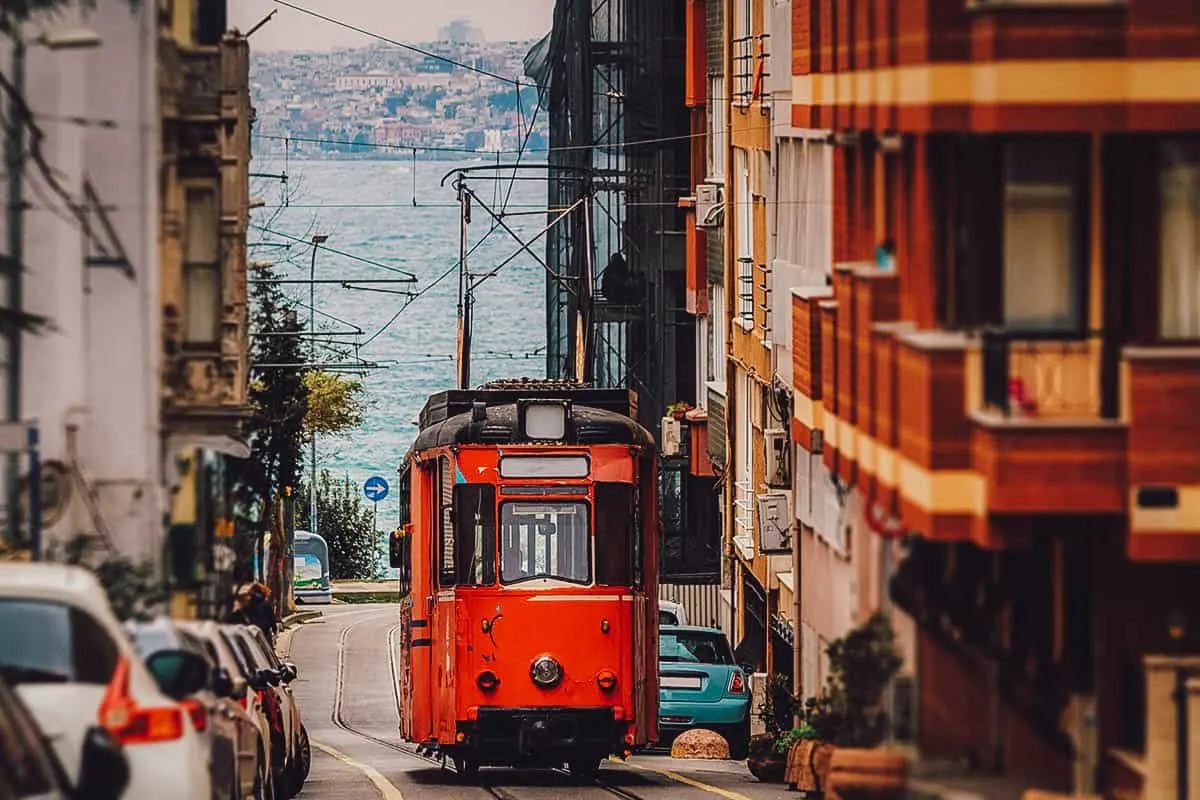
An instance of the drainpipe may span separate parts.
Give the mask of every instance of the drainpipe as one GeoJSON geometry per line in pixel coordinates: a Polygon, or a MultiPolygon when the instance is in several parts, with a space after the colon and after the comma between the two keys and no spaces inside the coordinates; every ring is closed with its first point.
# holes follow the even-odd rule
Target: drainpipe
{"type": "MultiPolygon", "coordinates": [[[[25,146],[24,121],[17,119],[17,102],[15,98],[9,101],[10,124],[6,141],[6,162],[9,174],[7,228],[11,272],[8,279],[8,307],[14,315],[19,314],[23,304],[22,297],[23,229],[22,224],[23,202],[23,155],[25,146]]],[[[6,419],[11,422],[20,421],[21,357],[21,329],[14,322],[8,336],[8,371],[6,393],[6,419]]],[[[6,20],[12,42],[11,81],[19,97],[23,97],[25,89],[25,48],[16,22],[11,17],[6,20]]],[[[19,464],[17,454],[8,454],[7,502],[10,509],[16,508],[18,501],[18,486],[19,464]]],[[[18,515],[11,512],[8,516],[8,533],[10,542],[17,542],[19,531],[18,515]]]]}

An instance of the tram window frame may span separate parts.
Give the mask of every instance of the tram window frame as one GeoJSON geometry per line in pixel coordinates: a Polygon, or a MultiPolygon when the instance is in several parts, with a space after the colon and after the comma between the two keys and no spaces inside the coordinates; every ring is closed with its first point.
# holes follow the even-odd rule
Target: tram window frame
{"type": "Polygon", "coordinates": [[[412,474],[410,465],[406,465],[400,470],[397,488],[398,516],[398,529],[412,522],[412,509],[411,496],[412,474]]]}
{"type": "Polygon", "coordinates": [[[453,466],[448,456],[442,456],[438,458],[437,483],[435,490],[438,502],[438,523],[440,531],[440,540],[438,573],[438,584],[440,588],[453,588],[456,584],[456,550],[453,503],[455,480],[453,466]]]}
{"type": "Polygon", "coordinates": [[[412,538],[410,530],[402,530],[393,534],[391,546],[391,566],[398,571],[399,594],[402,598],[411,595],[412,583],[412,538]]]}
{"type": "Polygon", "coordinates": [[[631,483],[609,482],[596,482],[594,486],[593,520],[596,584],[606,586],[629,586],[633,584],[636,556],[635,544],[637,521],[635,510],[635,488],[631,483]]]}
{"type": "Polygon", "coordinates": [[[454,508],[456,575],[456,586],[493,586],[496,581],[497,562],[496,487],[491,484],[465,483],[454,486],[454,508]]]}
{"type": "MultiPolygon", "coordinates": [[[[512,586],[534,580],[545,580],[584,586],[594,586],[595,563],[595,547],[593,539],[593,505],[584,499],[572,500],[546,498],[540,501],[533,498],[527,498],[522,500],[506,500],[500,504],[500,512],[498,516],[498,536],[501,585],[512,586]],[[509,551],[506,547],[506,526],[510,524],[507,510],[515,506],[572,506],[582,513],[584,535],[581,540],[586,543],[587,551],[585,562],[587,575],[581,578],[558,574],[557,566],[543,574],[533,573],[523,573],[513,578],[507,578],[505,556],[509,551]]],[[[536,561],[536,551],[540,548],[538,542],[526,540],[527,557],[536,561]]],[[[541,531],[534,531],[531,535],[536,537],[544,535],[541,531]]],[[[554,547],[556,558],[559,554],[557,540],[554,547]]],[[[524,553],[518,557],[523,562],[527,559],[524,553]]],[[[550,556],[550,548],[546,545],[546,557],[550,556]]],[[[519,552],[521,546],[518,540],[517,548],[519,552]]],[[[517,526],[519,530],[528,526],[517,526]]]]}

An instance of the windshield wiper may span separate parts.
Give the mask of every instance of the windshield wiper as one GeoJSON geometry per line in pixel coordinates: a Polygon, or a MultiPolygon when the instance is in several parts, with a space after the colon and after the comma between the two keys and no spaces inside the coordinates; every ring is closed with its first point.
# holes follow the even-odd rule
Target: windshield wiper
{"type": "Polygon", "coordinates": [[[14,665],[0,665],[0,676],[7,682],[14,685],[25,683],[64,683],[70,680],[69,676],[62,673],[37,668],[14,665]]]}

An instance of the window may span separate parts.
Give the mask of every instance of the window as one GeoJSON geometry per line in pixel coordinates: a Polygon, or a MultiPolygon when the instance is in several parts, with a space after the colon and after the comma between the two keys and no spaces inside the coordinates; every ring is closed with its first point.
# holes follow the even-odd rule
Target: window
{"type": "Polygon", "coordinates": [[[460,586],[486,586],[495,584],[496,541],[495,536],[495,486],[483,484],[458,484],[454,490],[454,516],[457,572],[456,583],[460,586]]]}
{"type": "Polygon", "coordinates": [[[39,728],[16,695],[7,687],[0,687],[0,785],[5,793],[3,797],[29,797],[58,796],[59,781],[45,743],[39,736],[39,728]]]}
{"type": "Polygon", "coordinates": [[[825,276],[831,274],[831,192],[830,147],[820,139],[778,139],[777,199],[775,221],[775,259],[802,270],[801,285],[823,285],[825,276]]]}
{"type": "Polygon", "coordinates": [[[727,640],[723,634],[687,631],[660,632],[659,650],[661,662],[684,663],[730,666],[734,664],[733,656],[727,640]]]}
{"type": "Polygon", "coordinates": [[[108,683],[116,667],[119,655],[116,645],[104,627],[88,613],[62,604],[42,600],[0,599],[0,642],[6,643],[0,650],[0,674],[9,684],[34,683],[78,683],[104,685],[108,683]]]}
{"type": "Polygon", "coordinates": [[[637,534],[634,515],[634,493],[632,484],[616,483],[598,483],[594,485],[595,498],[596,584],[606,586],[627,586],[632,583],[634,554],[634,538],[637,534]]]}
{"type": "Polygon", "coordinates": [[[399,587],[399,593],[401,597],[406,597],[411,594],[412,574],[412,538],[409,532],[401,530],[392,535],[391,544],[391,564],[397,571],[399,587]]]}
{"type": "Polygon", "coordinates": [[[186,189],[184,239],[184,335],[186,343],[212,345],[218,343],[222,300],[221,296],[219,211],[217,193],[214,186],[193,186],[186,189]]]}
{"type": "Polygon", "coordinates": [[[1004,154],[1003,246],[1004,320],[1007,327],[1017,330],[1061,331],[1078,329],[1082,322],[1082,248],[1080,204],[1082,197],[1080,182],[1082,163],[1079,148],[1069,140],[1028,140],[1007,141],[1004,154]]]}
{"type": "Polygon", "coordinates": [[[725,178],[725,161],[727,152],[726,141],[726,125],[727,119],[725,103],[727,99],[723,76],[716,76],[709,79],[708,109],[708,123],[709,124],[707,178],[715,182],[723,182],[725,178]]]}
{"type": "Polygon", "coordinates": [[[711,343],[709,350],[710,360],[708,365],[709,373],[708,380],[723,386],[725,382],[725,370],[728,316],[725,294],[725,287],[719,284],[709,284],[709,312],[711,343]]]}
{"type": "Polygon", "coordinates": [[[454,470],[449,458],[444,455],[438,459],[438,505],[439,509],[441,556],[439,574],[439,587],[451,587],[455,586],[456,570],[456,533],[453,522],[454,470]]]}
{"type": "Polygon", "coordinates": [[[525,502],[506,502],[501,505],[501,579],[506,585],[534,579],[552,579],[581,584],[591,583],[590,532],[588,506],[582,502],[547,501],[535,503],[525,502]]]}
{"type": "Polygon", "coordinates": [[[1159,274],[1159,335],[1164,339],[1200,339],[1200,141],[1165,141],[1160,144],[1161,160],[1160,184],[1161,232],[1159,274]]]}
{"type": "Polygon", "coordinates": [[[406,464],[400,472],[397,488],[398,522],[398,528],[411,523],[411,467],[406,464]]]}

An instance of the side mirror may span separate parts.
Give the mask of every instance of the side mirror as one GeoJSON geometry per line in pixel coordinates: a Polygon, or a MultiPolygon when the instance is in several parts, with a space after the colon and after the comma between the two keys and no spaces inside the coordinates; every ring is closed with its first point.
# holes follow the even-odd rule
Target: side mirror
{"type": "Polygon", "coordinates": [[[81,800],[118,800],[124,793],[129,781],[129,766],[124,750],[117,740],[105,729],[95,725],[86,732],[83,744],[80,772],[75,794],[81,800]]]}
{"type": "Polygon", "coordinates": [[[282,666],[280,673],[281,679],[284,683],[290,683],[298,677],[298,668],[293,662],[285,662],[282,666]]]}
{"type": "Polygon", "coordinates": [[[263,691],[270,686],[266,670],[259,670],[250,675],[247,680],[248,686],[256,691],[263,691]]]}
{"type": "Polygon", "coordinates": [[[267,669],[261,669],[258,674],[260,680],[267,686],[278,686],[280,682],[280,675],[278,671],[267,669]]]}
{"type": "Polygon", "coordinates": [[[211,683],[214,693],[218,696],[224,698],[229,698],[234,696],[235,692],[235,687],[234,682],[228,670],[223,667],[215,667],[212,672],[212,678],[211,683]]]}
{"type": "Polygon", "coordinates": [[[755,667],[751,664],[748,663],[740,665],[741,670],[742,670],[747,681],[749,681],[755,673],[755,667]]]}
{"type": "Polygon", "coordinates": [[[162,650],[152,654],[146,660],[146,664],[162,692],[176,701],[186,698],[207,687],[210,677],[210,667],[203,657],[194,652],[186,650],[162,650]]]}

